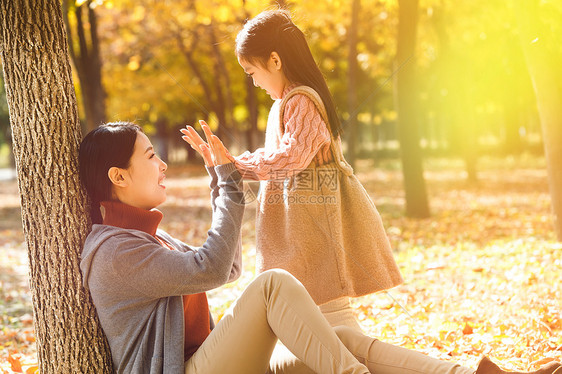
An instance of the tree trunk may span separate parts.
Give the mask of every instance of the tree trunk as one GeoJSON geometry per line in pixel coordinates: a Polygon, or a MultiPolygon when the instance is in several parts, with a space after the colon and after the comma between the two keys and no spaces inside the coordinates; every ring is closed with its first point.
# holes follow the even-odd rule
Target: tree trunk
{"type": "MultiPolygon", "coordinates": [[[[86,132],[89,132],[101,124],[106,122],[105,93],[102,82],[102,74],[101,70],[102,66],[100,55],[99,39],[97,33],[97,18],[94,9],[90,7],[92,1],[88,1],[80,6],[74,8],[74,12],[76,17],[76,33],[78,36],[78,49],[75,53],[74,47],[72,30],[68,18],[68,0],[66,0],[62,3],[65,5],[63,14],[67,33],[70,54],[76,70],[80,84],[86,121],[86,132]],[[86,26],[83,20],[83,13],[85,7],[88,15],[88,25],[86,26]],[[89,30],[90,42],[89,44],[86,37],[86,30],[89,30]]],[[[70,0],[73,4],[75,0],[70,0]]]]}
{"type": "Polygon", "coordinates": [[[249,116],[248,120],[249,126],[246,133],[247,145],[247,150],[254,151],[256,147],[256,141],[258,133],[258,107],[256,91],[251,77],[247,77],[245,81],[246,81],[246,103],[248,108],[249,116]]]}
{"type": "Polygon", "coordinates": [[[476,167],[478,152],[478,143],[475,131],[474,106],[472,97],[469,93],[469,87],[473,84],[472,75],[472,70],[462,57],[459,57],[452,47],[451,34],[449,30],[451,15],[447,8],[442,4],[433,8],[433,22],[438,40],[439,56],[435,63],[435,70],[439,72],[439,78],[436,85],[434,100],[438,101],[437,115],[438,127],[445,130],[448,136],[449,148],[449,154],[458,155],[464,160],[468,183],[477,183],[477,171],[476,167]],[[446,89],[447,95],[441,95],[442,89],[446,89]]]}
{"type": "MultiPolygon", "coordinates": [[[[258,140],[258,136],[259,132],[258,127],[258,100],[255,86],[251,77],[247,76],[245,80],[246,90],[247,93],[246,98],[246,103],[249,113],[248,118],[249,126],[246,132],[246,141],[248,150],[253,151],[256,149],[256,144],[261,143],[264,139],[258,140]]],[[[246,0],[243,1],[244,18],[238,17],[237,21],[241,24],[246,23],[244,22],[252,17],[246,7],[246,0]]]]}
{"type": "Polygon", "coordinates": [[[357,77],[358,73],[357,54],[357,39],[358,25],[360,6],[360,0],[353,0],[352,5],[352,13],[350,21],[350,25],[348,31],[348,112],[349,116],[347,129],[348,133],[347,141],[348,145],[347,154],[347,159],[351,166],[355,167],[356,156],[357,152],[357,135],[358,131],[357,114],[357,77]]]}
{"type": "Polygon", "coordinates": [[[398,134],[400,145],[406,200],[406,214],[411,217],[424,218],[430,216],[425,182],[423,174],[422,157],[416,111],[417,107],[415,77],[415,61],[414,56],[417,24],[418,0],[399,0],[399,18],[396,62],[395,69],[400,69],[395,76],[395,99],[398,115],[398,134]]]}
{"type": "MultiPolygon", "coordinates": [[[[201,86],[213,111],[217,117],[218,123],[217,131],[215,130],[216,135],[227,145],[229,140],[225,138],[225,128],[226,118],[224,100],[218,76],[213,76],[208,80],[211,80],[216,90],[215,95],[213,94],[212,85],[209,83],[194,56],[200,35],[195,35],[190,45],[186,47],[184,40],[178,32],[176,35],[176,39],[180,50],[186,59],[193,72],[198,79],[201,86]],[[213,96],[216,98],[213,101],[213,96]]],[[[216,64],[214,64],[215,74],[219,75],[220,71],[216,64]]],[[[205,108],[206,115],[210,115],[205,108]]]]}
{"type": "Polygon", "coordinates": [[[227,72],[225,68],[225,64],[220,51],[216,37],[212,21],[206,28],[209,35],[210,43],[212,47],[211,51],[214,58],[213,64],[214,70],[214,75],[213,79],[216,94],[216,98],[214,110],[218,121],[218,127],[216,131],[217,136],[228,146],[234,141],[232,131],[234,128],[230,120],[232,117],[232,98],[230,94],[230,80],[227,72]],[[229,125],[231,128],[230,132],[228,129],[229,125]],[[225,90],[227,91],[225,95],[225,90]]]}
{"type": "Polygon", "coordinates": [[[155,123],[156,130],[155,141],[156,145],[155,145],[159,158],[163,161],[167,163],[169,162],[169,142],[170,138],[169,123],[168,118],[164,115],[160,115],[157,119],[155,123]]]}
{"type": "MultiPolygon", "coordinates": [[[[517,0],[514,8],[520,30],[520,40],[534,88],[541,125],[547,165],[551,201],[554,217],[554,227],[558,240],[562,242],[562,170],[560,166],[562,162],[562,75],[560,71],[562,60],[559,54],[549,51],[549,35],[545,31],[546,27],[541,24],[541,19],[538,14],[538,0],[517,0]]],[[[551,41],[551,45],[559,44],[551,41]]]]}
{"type": "Polygon", "coordinates": [[[90,228],[88,220],[86,198],[78,177],[77,155],[81,136],[60,2],[44,0],[7,1],[1,0],[0,28],[2,45],[1,53],[13,138],[13,143],[21,198],[23,227],[28,249],[30,268],[30,287],[32,292],[37,349],[41,373],[109,373],[113,370],[108,346],[89,295],[82,287],[79,259],[83,242],[90,228]]]}

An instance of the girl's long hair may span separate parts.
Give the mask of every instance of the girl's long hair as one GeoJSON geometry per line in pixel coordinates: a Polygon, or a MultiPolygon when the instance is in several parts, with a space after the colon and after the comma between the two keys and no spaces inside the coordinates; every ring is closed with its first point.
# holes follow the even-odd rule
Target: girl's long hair
{"type": "Polygon", "coordinates": [[[133,153],[138,131],[142,132],[141,127],[135,124],[126,122],[118,122],[102,125],[88,133],[81,142],[79,153],[79,170],[80,178],[90,200],[90,215],[93,224],[102,224],[102,219],[100,208],[100,202],[112,199],[112,184],[108,176],[108,172],[111,167],[128,168],[130,164],[130,160],[133,153]]]}
{"type": "Polygon", "coordinates": [[[327,111],[330,129],[333,136],[337,138],[343,130],[337,114],[335,104],[324,77],[314,59],[302,31],[292,22],[289,11],[283,10],[269,10],[261,13],[246,23],[237,36],[235,51],[237,57],[255,65],[255,61],[265,67],[272,52],[277,52],[281,59],[283,72],[290,82],[302,84],[313,88],[320,96],[327,111]]]}

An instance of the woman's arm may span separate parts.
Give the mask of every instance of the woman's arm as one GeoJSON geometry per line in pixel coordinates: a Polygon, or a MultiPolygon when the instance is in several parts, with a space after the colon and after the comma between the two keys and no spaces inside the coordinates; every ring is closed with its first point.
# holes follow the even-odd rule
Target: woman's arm
{"type": "Polygon", "coordinates": [[[214,167],[205,166],[208,173],[211,178],[211,180],[209,184],[209,187],[211,191],[211,200],[212,212],[214,212],[216,207],[215,201],[218,196],[219,196],[218,181],[218,177],[215,171],[214,167]]]}
{"type": "Polygon", "coordinates": [[[214,167],[217,174],[218,195],[215,200],[216,206],[206,242],[199,248],[192,248],[174,239],[175,246],[182,246],[189,250],[184,251],[167,249],[147,234],[141,233],[134,235],[128,232],[108,238],[107,242],[112,248],[112,270],[122,278],[124,282],[143,295],[154,298],[203,292],[221,286],[229,280],[236,268],[235,264],[239,246],[240,230],[244,207],[241,179],[233,164],[231,163],[214,167]]]}
{"type": "MultiPolygon", "coordinates": [[[[241,235],[240,233],[237,246],[238,247],[235,253],[235,257],[228,282],[234,281],[240,277],[242,270],[242,254],[241,235]]],[[[215,199],[219,196],[218,177],[213,167],[206,167],[207,170],[211,178],[210,184],[211,194],[211,201],[212,211],[214,215],[216,207],[215,199]]]]}
{"type": "Polygon", "coordinates": [[[261,148],[252,154],[247,152],[240,156],[235,158],[234,162],[237,168],[245,178],[261,180],[278,179],[289,172],[303,169],[307,167],[318,152],[323,146],[330,143],[331,139],[330,133],[318,110],[312,100],[304,95],[296,95],[287,101],[284,115],[285,123],[285,130],[279,148],[271,151],[267,151],[261,148]]]}
{"type": "MultiPolygon", "coordinates": [[[[202,139],[192,126],[188,126],[180,131],[185,135],[182,138],[203,157],[208,172],[211,178],[210,184],[211,194],[211,200],[212,212],[214,213],[216,209],[216,199],[219,195],[218,178],[214,166],[232,162],[232,157],[226,148],[222,143],[218,137],[214,136],[210,128],[205,121],[199,121],[207,139],[208,143],[202,139]]],[[[229,282],[234,281],[240,277],[242,269],[241,234],[238,241],[238,248],[236,252],[234,261],[228,281],[229,282]]],[[[191,250],[187,245],[185,250],[191,250]]]]}

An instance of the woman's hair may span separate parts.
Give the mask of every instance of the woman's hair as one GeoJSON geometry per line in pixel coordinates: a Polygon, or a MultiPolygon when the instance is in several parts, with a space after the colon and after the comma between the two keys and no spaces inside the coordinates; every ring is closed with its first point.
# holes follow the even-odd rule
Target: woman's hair
{"type": "Polygon", "coordinates": [[[79,171],[81,181],[87,192],[91,202],[90,212],[92,223],[102,223],[102,218],[100,210],[100,202],[112,199],[112,183],[108,176],[108,172],[111,167],[128,168],[130,164],[130,160],[133,153],[138,131],[142,132],[141,127],[135,124],[126,122],[118,122],[116,123],[109,123],[98,127],[87,134],[82,141],[79,150],[79,171]]]}
{"type": "Polygon", "coordinates": [[[292,21],[289,12],[285,10],[269,10],[261,13],[247,22],[237,36],[236,41],[235,53],[241,59],[255,65],[257,61],[261,66],[265,67],[272,52],[277,52],[282,61],[282,69],[289,82],[298,83],[312,87],[320,96],[327,111],[330,129],[335,138],[343,131],[338,117],[333,99],[325,80],[312,55],[303,33],[292,21]]]}

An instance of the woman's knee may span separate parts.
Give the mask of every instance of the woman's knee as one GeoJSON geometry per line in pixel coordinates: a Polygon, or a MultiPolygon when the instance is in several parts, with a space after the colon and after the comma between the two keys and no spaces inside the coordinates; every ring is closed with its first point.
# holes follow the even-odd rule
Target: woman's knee
{"type": "Polygon", "coordinates": [[[287,271],[282,269],[271,269],[262,273],[257,276],[255,281],[262,282],[287,283],[300,283],[294,276],[287,271]]]}
{"type": "Polygon", "coordinates": [[[287,289],[291,289],[298,292],[306,292],[303,285],[291,274],[287,271],[282,269],[271,269],[259,274],[249,287],[256,286],[268,293],[272,292],[274,290],[287,289]]]}

